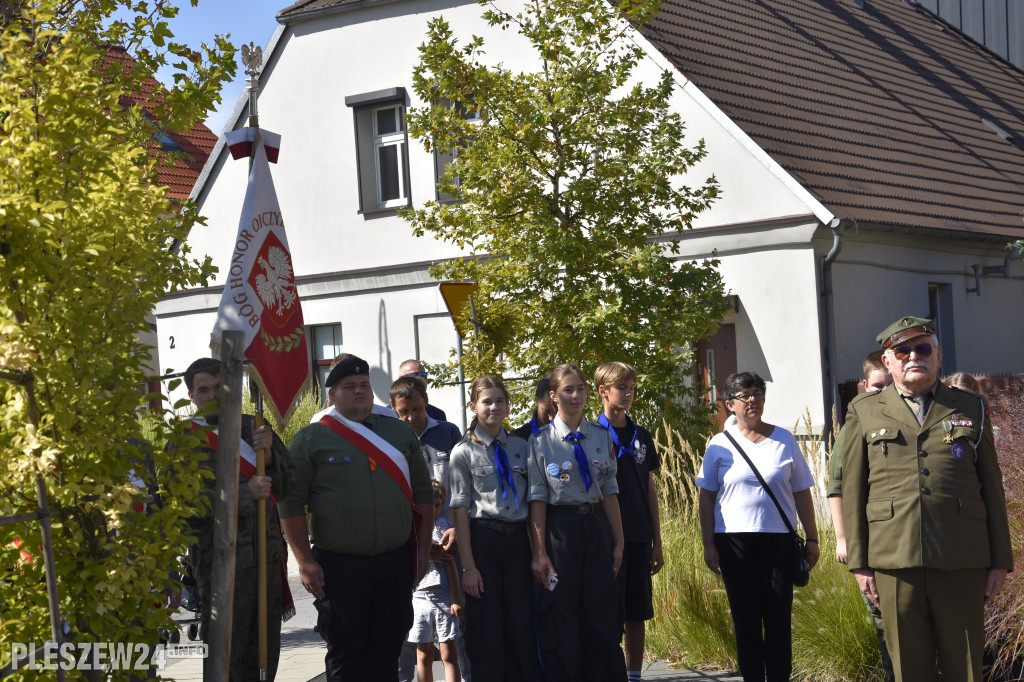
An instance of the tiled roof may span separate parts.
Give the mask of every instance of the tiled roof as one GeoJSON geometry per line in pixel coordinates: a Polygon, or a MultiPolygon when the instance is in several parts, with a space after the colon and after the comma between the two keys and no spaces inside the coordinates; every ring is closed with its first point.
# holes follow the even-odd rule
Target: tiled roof
{"type": "MultiPolygon", "coordinates": [[[[174,158],[169,160],[162,152],[160,144],[155,140],[150,157],[164,156],[164,160],[156,165],[159,184],[168,186],[167,197],[177,201],[187,199],[217,141],[217,137],[204,123],[199,123],[189,129],[178,133],[168,132],[167,135],[187,158],[174,158]]],[[[123,96],[121,102],[124,107],[140,105],[148,115],[159,102],[164,92],[163,87],[156,79],[152,77],[140,85],[139,92],[123,96]]],[[[108,50],[107,59],[122,63],[127,69],[132,67],[132,57],[120,46],[110,46],[108,50]]]]}
{"type": "Polygon", "coordinates": [[[1024,234],[1024,73],[917,5],[901,0],[863,0],[864,8],[852,0],[665,0],[660,14],[641,32],[766,152],[836,216],[861,223],[930,229],[950,229],[1020,237],[1024,234]],[[983,119],[988,119],[1016,139],[1017,147],[1000,137],[983,119]]]}
{"type": "Polygon", "coordinates": [[[315,12],[345,5],[356,4],[365,0],[299,0],[299,1],[279,11],[277,17],[279,21],[285,20],[310,12],[315,12]]]}

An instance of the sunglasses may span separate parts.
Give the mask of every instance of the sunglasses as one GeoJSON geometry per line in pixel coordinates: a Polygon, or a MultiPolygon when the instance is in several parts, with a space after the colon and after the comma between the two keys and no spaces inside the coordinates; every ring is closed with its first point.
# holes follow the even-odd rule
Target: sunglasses
{"type": "Polygon", "coordinates": [[[424,371],[425,372],[413,372],[405,374],[404,376],[416,376],[424,378],[428,378],[428,372],[424,371]]]}
{"type": "Polygon", "coordinates": [[[921,343],[912,346],[906,345],[894,346],[889,349],[897,360],[902,361],[909,357],[912,352],[917,354],[920,357],[931,357],[934,346],[929,343],[921,343]]]}

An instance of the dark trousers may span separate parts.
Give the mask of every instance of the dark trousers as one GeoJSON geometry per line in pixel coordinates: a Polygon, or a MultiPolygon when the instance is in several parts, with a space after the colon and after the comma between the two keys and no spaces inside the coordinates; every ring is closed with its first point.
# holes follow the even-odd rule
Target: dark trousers
{"type": "Polygon", "coordinates": [[[314,557],[323,569],[325,577],[325,603],[318,607],[318,628],[328,645],[325,660],[327,680],[331,682],[396,682],[398,674],[398,661],[403,643],[411,627],[413,616],[412,602],[414,550],[408,543],[398,549],[376,556],[358,556],[339,554],[314,547],[314,557]]]}
{"type": "Polygon", "coordinates": [[[744,682],[789,682],[792,667],[791,618],[793,594],[793,541],[790,533],[715,533],[715,543],[736,633],[739,669],[744,682]]]}
{"type": "Polygon", "coordinates": [[[937,678],[935,667],[936,657],[944,680],[963,682],[981,682],[984,641],[984,592],[987,579],[987,569],[944,570],[920,567],[890,570],[874,570],[889,651],[891,655],[897,682],[934,682],[937,678]]]}
{"type": "MultiPolygon", "coordinates": [[[[246,682],[259,679],[258,636],[258,566],[253,566],[236,571],[232,612],[232,623],[229,679],[233,682],[246,682]]],[[[282,566],[280,561],[269,561],[267,567],[267,629],[268,657],[267,680],[275,680],[279,660],[283,586],[281,574],[282,566]]],[[[212,589],[211,583],[204,583],[199,587],[202,600],[201,627],[204,641],[209,644],[212,589]]]]}
{"type": "Polygon", "coordinates": [[[619,645],[621,634],[618,592],[611,559],[612,543],[607,522],[602,512],[584,515],[552,513],[550,506],[547,516],[546,546],[547,552],[558,575],[558,583],[553,591],[543,590],[540,599],[540,645],[547,682],[620,682],[626,678],[624,655],[619,645]]]}
{"type": "Polygon", "coordinates": [[[466,629],[464,636],[475,682],[529,682],[535,678],[537,661],[533,606],[533,580],[531,570],[531,548],[525,527],[512,534],[503,534],[471,522],[471,540],[473,559],[482,577],[484,588],[479,599],[466,594],[466,629]]]}

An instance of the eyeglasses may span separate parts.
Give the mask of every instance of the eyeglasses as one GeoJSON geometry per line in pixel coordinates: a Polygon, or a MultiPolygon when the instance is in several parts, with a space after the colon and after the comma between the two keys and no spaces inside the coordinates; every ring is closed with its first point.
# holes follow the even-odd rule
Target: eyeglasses
{"type": "Polygon", "coordinates": [[[902,361],[906,359],[912,352],[917,354],[920,357],[930,357],[934,347],[932,344],[926,342],[911,346],[907,345],[895,346],[889,349],[897,360],[902,361]]]}
{"type": "Polygon", "coordinates": [[[403,376],[417,376],[423,378],[427,378],[428,376],[428,372],[424,371],[422,372],[413,372],[407,373],[403,376]]]}
{"type": "Polygon", "coordinates": [[[729,399],[733,400],[737,400],[741,401],[745,403],[751,402],[756,400],[760,400],[764,398],[764,393],[760,391],[755,391],[748,394],[735,394],[729,399]]]}

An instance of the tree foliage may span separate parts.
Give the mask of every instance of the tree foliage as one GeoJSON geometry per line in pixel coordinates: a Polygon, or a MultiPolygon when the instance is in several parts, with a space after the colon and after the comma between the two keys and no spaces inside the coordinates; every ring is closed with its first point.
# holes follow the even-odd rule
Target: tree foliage
{"type": "Polygon", "coordinates": [[[696,262],[677,259],[680,236],[719,193],[714,177],[693,188],[681,184],[681,176],[707,153],[702,140],[687,148],[683,122],[670,106],[675,82],[667,71],[652,83],[638,82],[635,72],[645,52],[632,38],[635,24],[648,20],[658,5],[650,0],[609,3],[604,0],[525,0],[515,15],[482,0],[488,25],[519,34],[508,42],[531,47],[537,70],[519,73],[488,62],[483,39],[475,35],[462,43],[442,17],[431,22],[412,80],[418,97],[432,104],[409,112],[409,132],[430,150],[454,156],[439,183],[440,192],[457,196],[458,202],[430,201],[421,209],[403,212],[417,235],[429,234],[472,251],[473,257],[445,262],[431,269],[435,278],[479,283],[476,311],[481,333],[466,342],[467,375],[509,370],[542,373],[560,362],[577,362],[588,374],[603,361],[622,360],[635,364],[642,375],[635,408],[651,421],[657,412],[687,402],[680,369],[689,367],[691,344],[716,332],[724,307],[723,284],[713,259],[696,262]]]}
{"type": "MultiPolygon", "coordinates": [[[[160,591],[168,585],[168,573],[188,539],[185,518],[196,511],[205,475],[185,452],[195,441],[158,414],[145,416],[145,366],[151,351],[134,338],[147,327],[144,318],[166,291],[206,284],[212,266],[189,258],[186,247],[173,248],[199,220],[194,205],[174,206],[156,181],[155,164],[163,162],[153,137],[164,130],[181,131],[199,122],[218,100],[221,83],[234,74],[234,48],[223,38],[198,52],[173,41],[166,22],[177,11],[169,2],[131,3],[124,0],[40,1],[21,3],[0,21],[0,299],[0,370],[31,373],[38,408],[38,428],[31,426],[25,387],[0,380],[0,517],[24,514],[36,510],[35,475],[44,475],[51,512],[61,614],[73,641],[155,643],[157,627],[169,622],[160,591]],[[145,91],[156,68],[173,60],[175,87],[153,95],[147,106],[124,108],[125,96],[145,91]],[[137,512],[134,505],[146,501],[147,491],[128,482],[131,469],[149,484],[157,481],[164,505],[137,512]],[[129,67],[106,58],[110,43],[122,44],[135,59],[129,67]],[[142,445],[144,424],[155,445],[142,445]],[[177,445],[165,452],[164,441],[177,445]]],[[[0,526],[0,628],[4,641],[41,644],[50,638],[39,521],[0,526]]],[[[0,668],[10,662],[11,647],[0,647],[0,668]]],[[[39,672],[23,671],[12,679],[35,679],[39,672]]]]}

